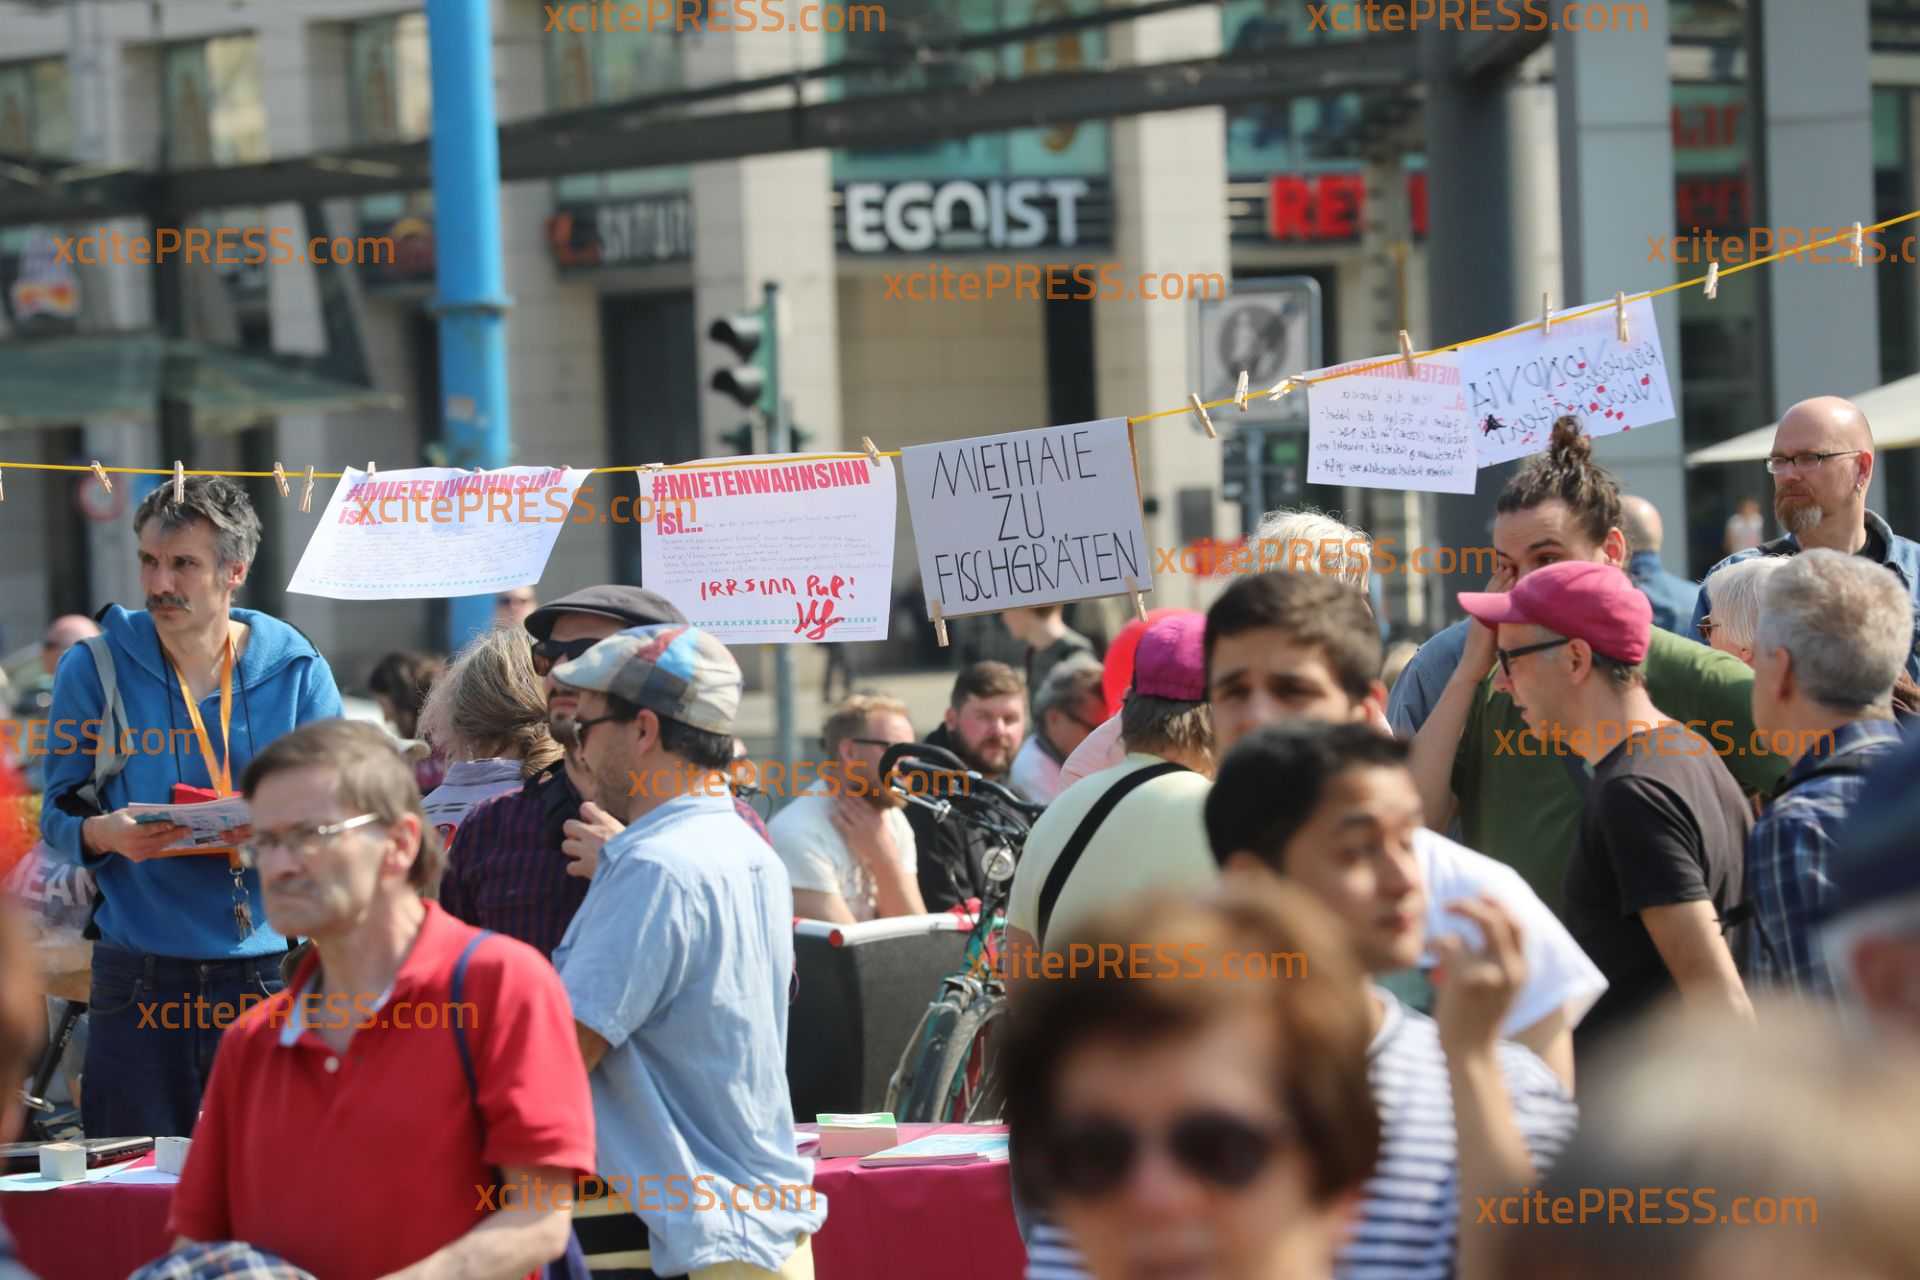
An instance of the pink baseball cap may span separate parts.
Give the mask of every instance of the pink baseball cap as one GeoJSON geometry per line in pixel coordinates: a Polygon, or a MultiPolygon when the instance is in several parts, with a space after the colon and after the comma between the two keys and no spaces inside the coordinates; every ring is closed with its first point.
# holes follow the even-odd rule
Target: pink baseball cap
{"type": "Polygon", "coordinates": [[[1206,688],[1204,645],[1205,615],[1193,610],[1174,610],[1150,623],[1142,634],[1134,659],[1133,687],[1142,694],[1173,700],[1196,702],[1204,700],[1206,688]]]}
{"type": "Polygon", "coordinates": [[[1648,652],[1652,614],[1650,602],[1621,569],[1609,564],[1587,561],[1561,561],[1527,574],[1507,593],[1461,593],[1457,600],[1468,614],[1490,627],[1505,624],[1532,624],[1589,644],[1596,653],[1631,666],[1642,661],[1648,652]]]}

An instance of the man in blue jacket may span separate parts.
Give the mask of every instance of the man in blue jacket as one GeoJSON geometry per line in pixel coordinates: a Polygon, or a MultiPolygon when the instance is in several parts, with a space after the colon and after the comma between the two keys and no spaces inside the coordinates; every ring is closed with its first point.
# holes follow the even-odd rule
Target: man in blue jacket
{"type": "Polygon", "coordinates": [[[70,726],[80,746],[48,758],[42,836],[58,858],[90,869],[102,897],[88,935],[95,936],[82,1122],[91,1137],[191,1134],[222,1027],[246,1007],[278,991],[286,941],[268,925],[257,872],[242,868],[235,849],[171,855],[189,832],[170,823],[140,825],[126,806],[238,794],[233,785],[256,753],[300,724],[341,715],[341,699],[327,662],[296,629],[264,613],[231,607],[258,548],[262,527],[242,487],[222,477],[191,477],[177,503],[171,482],[150,493],[134,515],[145,611],[108,606],[99,615],[125,720],[121,726],[108,703],[93,648],[78,644],[62,658],[56,676],[50,721],[70,726]],[[125,766],[93,790],[97,751],[125,754],[125,766]]]}
{"type": "Polygon", "coordinates": [[[1763,555],[1795,555],[1808,548],[1823,547],[1868,558],[1898,576],[1915,605],[1916,619],[1906,664],[1908,674],[1920,680],[1920,545],[1893,532],[1884,518],[1866,508],[1866,497],[1877,459],[1869,425],[1859,407],[1839,397],[1824,396],[1801,401],[1790,408],[1779,421],[1767,465],[1774,481],[1774,513],[1786,535],[1723,559],[1706,572],[1691,621],[1695,637],[1708,611],[1707,578],[1725,566],[1763,555]]]}

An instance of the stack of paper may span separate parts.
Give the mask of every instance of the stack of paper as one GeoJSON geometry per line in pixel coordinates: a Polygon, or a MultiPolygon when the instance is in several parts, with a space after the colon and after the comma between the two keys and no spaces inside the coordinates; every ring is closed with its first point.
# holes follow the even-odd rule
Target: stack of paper
{"type": "Polygon", "coordinates": [[[968,1164],[1009,1159],[1009,1138],[1006,1132],[950,1132],[930,1135],[868,1156],[861,1161],[861,1167],[899,1167],[936,1164],[968,1164]]]}
{"type": "Polygon", "coordinates": [[[823,1158],[866,1156],[894,1146],[899,1141],[895,1117],[890,1113],[871,1113],[849,1114],[822,1113],[817,1116],[820,1137],[819,1156],[823,1158]]]}

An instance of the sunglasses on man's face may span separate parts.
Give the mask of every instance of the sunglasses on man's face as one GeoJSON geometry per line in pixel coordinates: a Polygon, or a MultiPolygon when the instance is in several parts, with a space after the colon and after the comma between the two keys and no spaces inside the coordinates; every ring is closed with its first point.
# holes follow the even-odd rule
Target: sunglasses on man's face
{"type": "Polygon", "coordinates": [[[532,644],[532,659],[535,675],[545,677],[556,664],[578,658],[599,642],[599,638],[584,638],[569,641],[537,640],[532,644]]]}
{"type": "Polygon", "coordinates": [[[1183,1172],[1220,1190],[1240,1190],[1252,1184],[1266,1168],[1288,1135],[1288,1127],[1251,1120],[1224,1111],[1198,1110],[1180,1115],[1164,1134],[1147,1135],[1115,1118],[1094,1116],[1057,1123],[1040,1143],[1046,1181],[1055,1192],[1072,1198],[1098,1198],[1112,1194],[1128,1182],[1143,1152],[1151,1145],[1163,1146],[1183,1172]]]}

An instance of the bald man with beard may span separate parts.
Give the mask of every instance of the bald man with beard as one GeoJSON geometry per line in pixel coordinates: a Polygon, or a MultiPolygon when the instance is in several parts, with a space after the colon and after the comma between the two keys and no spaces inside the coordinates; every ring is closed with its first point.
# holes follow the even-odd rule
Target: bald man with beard
{"type": "MultiPolygon", "coordinates": [[[[1870,426],[1857,406],[1839,397],[1815,397],[1793,405],[1778,424],[1767,466],[1774,480],[1774,513],[1787,532],[1783,537],[1728,557],[1709,569],[1701,584],[1724,566],[1762,555],[1794,555],[1807,548],[1819,547],[1867,557],[1900,577],[1920,617],[1920,545],[1893,533],[1883,516],[1866,509],[1866,495],[1876,460],[1870,426]]],[[[1907,674],[1920,680],[1920,624],[1917,620],[1906,663],[1907,674]]],[[[1693,635],[1697,637],[1708,608],[1707,592],[1702,588],[1693,613],[1693,635]]]]}

